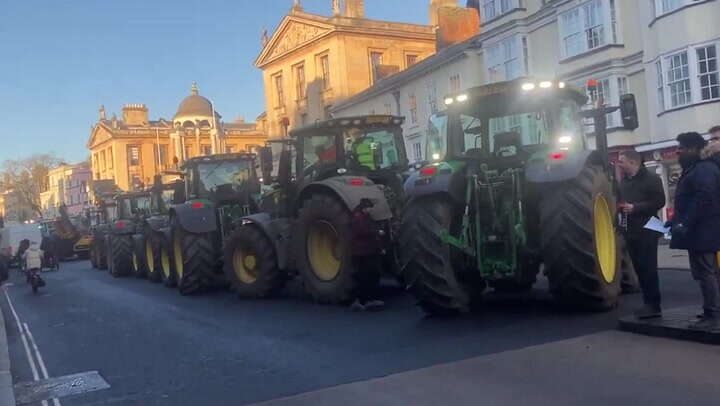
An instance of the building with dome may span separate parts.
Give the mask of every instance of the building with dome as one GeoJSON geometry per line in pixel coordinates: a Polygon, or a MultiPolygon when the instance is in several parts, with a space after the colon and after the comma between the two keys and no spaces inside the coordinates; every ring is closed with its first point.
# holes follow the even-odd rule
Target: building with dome
{"type": "Polygon", "coordinates": [[[100,106],[98,122],[93,125],[87,146],[91,156],[92,180],[113,180],[120,189],[128,191],[140,188],[151,183],[155,175],[165,170],[177,167],[185,160],[196,156],[220,153],[245,152],[252,152],[259,146],[263,145],[266,139],[265,131],[256,124],[237,119],[231,122],[224,122],[210,100],[200,95],[197,84],[193,83],[190,95],[181,101],[177,111],[171,120],[164,119],[150,120],[148,107],[143,104],[126,104],[122,109],[122,117],[118,118],[114,113],[109,119],[104,107],[100,106]]]}

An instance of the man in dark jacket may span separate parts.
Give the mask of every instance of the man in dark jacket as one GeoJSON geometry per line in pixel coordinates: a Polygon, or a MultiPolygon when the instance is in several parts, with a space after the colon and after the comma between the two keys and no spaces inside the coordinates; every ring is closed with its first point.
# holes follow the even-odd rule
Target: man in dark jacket
{"type": "Polygon", "coordinates": [[[708,329],[720,326],[720,284],[716,252],[720,250],[720,239],[717,234],[720,229],[720,157],[714,156],[703,160],[700,155],[707,142],[697,133],[685,133],[678,136],[678,159],[683,169],[683,173],[677,185],[675,200],[675,214],[671,223],[672,235],[671,248],[688,250],[691,270],[694,279],[698,281],[703,297],[703,315],[700,320],[691,324],[689,328],[708,329]]]}
{"type": "Polygon", "coordinates": [[[643,294],[644,305],[634,313],[639,318],[646,318],[659,317],[661,313],[661,298],[657,265],[658,239],[661,234],[644,227],[650,218],[657,215],[658,211],[665,205],[665,194],[660,177],[647,170],[639,153],[633,150],[621,152],[617,165],[622,169],[625,176],[620,186],[620,208],[626,219],[625,237],[630,256],[639,279],[643,294]]]}

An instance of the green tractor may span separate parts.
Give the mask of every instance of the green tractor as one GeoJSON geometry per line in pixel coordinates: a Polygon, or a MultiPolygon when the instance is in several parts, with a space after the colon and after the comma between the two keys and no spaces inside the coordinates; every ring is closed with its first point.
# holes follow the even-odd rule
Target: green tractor
{"type": "MultiPolygon", "coordinates": [[[[584,94],[556,81],[535,82],[523,79],[478,87],[446,98],[447,110],[431,117],[427,145],[429,163],[411,174],[405,184],[407,204],[399,239],[400,255],[408,285],[423,309],[429,314],[445,314],[471,310],[488,286],[503,292],[517,292],[530,289],[543,268],[555,299],[564,305],[589,310],[607,310],[616,306],[621,289],[623,247],[620,235],[616,234],[616,200],[607,153],[605,115],[619,108],[600,107],[590,111],[580,111],[588,99],[584,94]],[[582,117],[595,119],[596,150],[589,149],[582,122],[582,117]]],[[[637,114],[633,95],[625,95],[622,104],[623,124],[630,129],[637,128],[637,114]]]]}
{"type": "Polygon", "coordinates": [[[101,198],[96,206],[89,209],[87,214],[90,221],[90,258],[93,268],[100,270],[104,270],[108,268],[108,256],[106,242],[106,236],[110,233],[111,224],[115,219],[117,215],[116,205],[114,199],[109,198],[101,198]]]}
{"type": "Polygon", "coordinates": [[[133,249],[133,237],[139,224],[142,214],[148,210],[150,203],[150,192],[130,192],[120,194],[115,197],[116,217],[110,224],[109,230],[105,237],[108,267],[109,273],[116,278],[130,275],[141,276],[138,260],[133,249]]]}
{"type": "Polygon", "coordinates": [[[169,275],[168,280],[176,284],[181,294],[186,295],[212,288],[227,286],[227,280],[222,270],[222,242],[232,231],[238,220],[257,211],[257,197],[260,193],[260,183],[256,173],[256,156],[252,154],[235,153],[199,157],[188,160],[183,166],[184,187],[180,194],[174,194],[175,201],[180,203],[172,205],[169,209],[169,227],[163,229],[164,239],[168,243],[160,245],[161,267],[164,275],[169,275]]]}
{"type": "Polygon", "coordinates": [[[158,283],[162,282],[169,287],[175,286],[176,282],[168,254],[164,258],[161,254],[161,246],[170,244],[164,237],[163,230],[167,230],[170,225],[170,206],[184,202],[175,200],[175,196],[180,196],[184,194],[184,182],[180,179],[181,172],[167,172],[156,176],[154,185],[150,189],[150,204],[148,210],[144,212],[133,238],[134,266],[138,267],[137,274],[145,275],[152,282],[158,283]],[[163,268],[163,259],[166,264],[163,268]]]}
{"type": "Polygon", "coordinates": [[[265,187],[261,200],[261,212],[244,218],[225,244],[225,272],[241,298],[258,298],[271,296],[279,291],[290,276],[299,274],[306,291],[319,303],[338,304],[347,302],[377,285],[381,269],[397,272],[393,244],[402,210],[402,173],[408,166],[401,128],[403,118],[390,116],[363,116],[338,118],[320,122],[292,131],[289,139],[278,140],[261,149],[261,165],[265,187]]]}

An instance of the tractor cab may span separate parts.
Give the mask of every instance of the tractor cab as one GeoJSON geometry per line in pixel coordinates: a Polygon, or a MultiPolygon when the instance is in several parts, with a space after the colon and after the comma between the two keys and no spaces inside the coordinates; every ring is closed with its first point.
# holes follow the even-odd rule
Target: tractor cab
{"type": "Polygon", "coordinates": [[[251,196],[259,194],[259,183],[256,173],[256,156],[252,154],[236,153],[238,154],[223,154],[193,158],[187,161],[183,166],[185,182],[184,198],[175,200],[204,200],[220,204],[247,200],[251,196]]]}

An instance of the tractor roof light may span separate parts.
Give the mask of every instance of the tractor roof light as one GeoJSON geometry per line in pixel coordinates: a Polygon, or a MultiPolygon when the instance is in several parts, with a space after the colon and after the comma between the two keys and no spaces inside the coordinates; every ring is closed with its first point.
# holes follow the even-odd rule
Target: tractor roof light
{"type": "Polygon", "coordinates": [[[438,161],[436,160],[440,160],[440,154],[438,153],[433,153],[432,155],[432,159],[438,161]]]}
{"type": "Polygon", "coordinates": [[[529,82],[525,83],[523,83],[521,88],[522,88],[523,91],[531,91],[535,89],[536,87],[535,83],[529,82]]]}
{"type": "Polygon", "coordinates": [[[457,102],[464,102],[468,100],[468,95],[466,94],[461,94],[457,96],[456,99],[457,102]]]}
{"type": "Polygon", "coordinates": [[[558,88],[560,89],[564,89],[566,86],[565,82],[559,82],[558,84],[558,88]]]}
{"type": "Polygon", "coordinates": [[[454,99],[451,97],[446,97],[444,101],[446,105],[450,105],[454,103],[454,99]]]}
{"type": "Polygon", "coordinates": [[[543,81],[539,83],[539,87],[545,89],[551,88],[553,85],[554,84],[550,81],[543,81]]]}
{"type": "Polygon", "coordinates": [[[563,135],[559,137],[558,138],[557,140],[559,144],[568,144],[572,143],[573,139],[573,137],[569,135],[563,135]]]}

